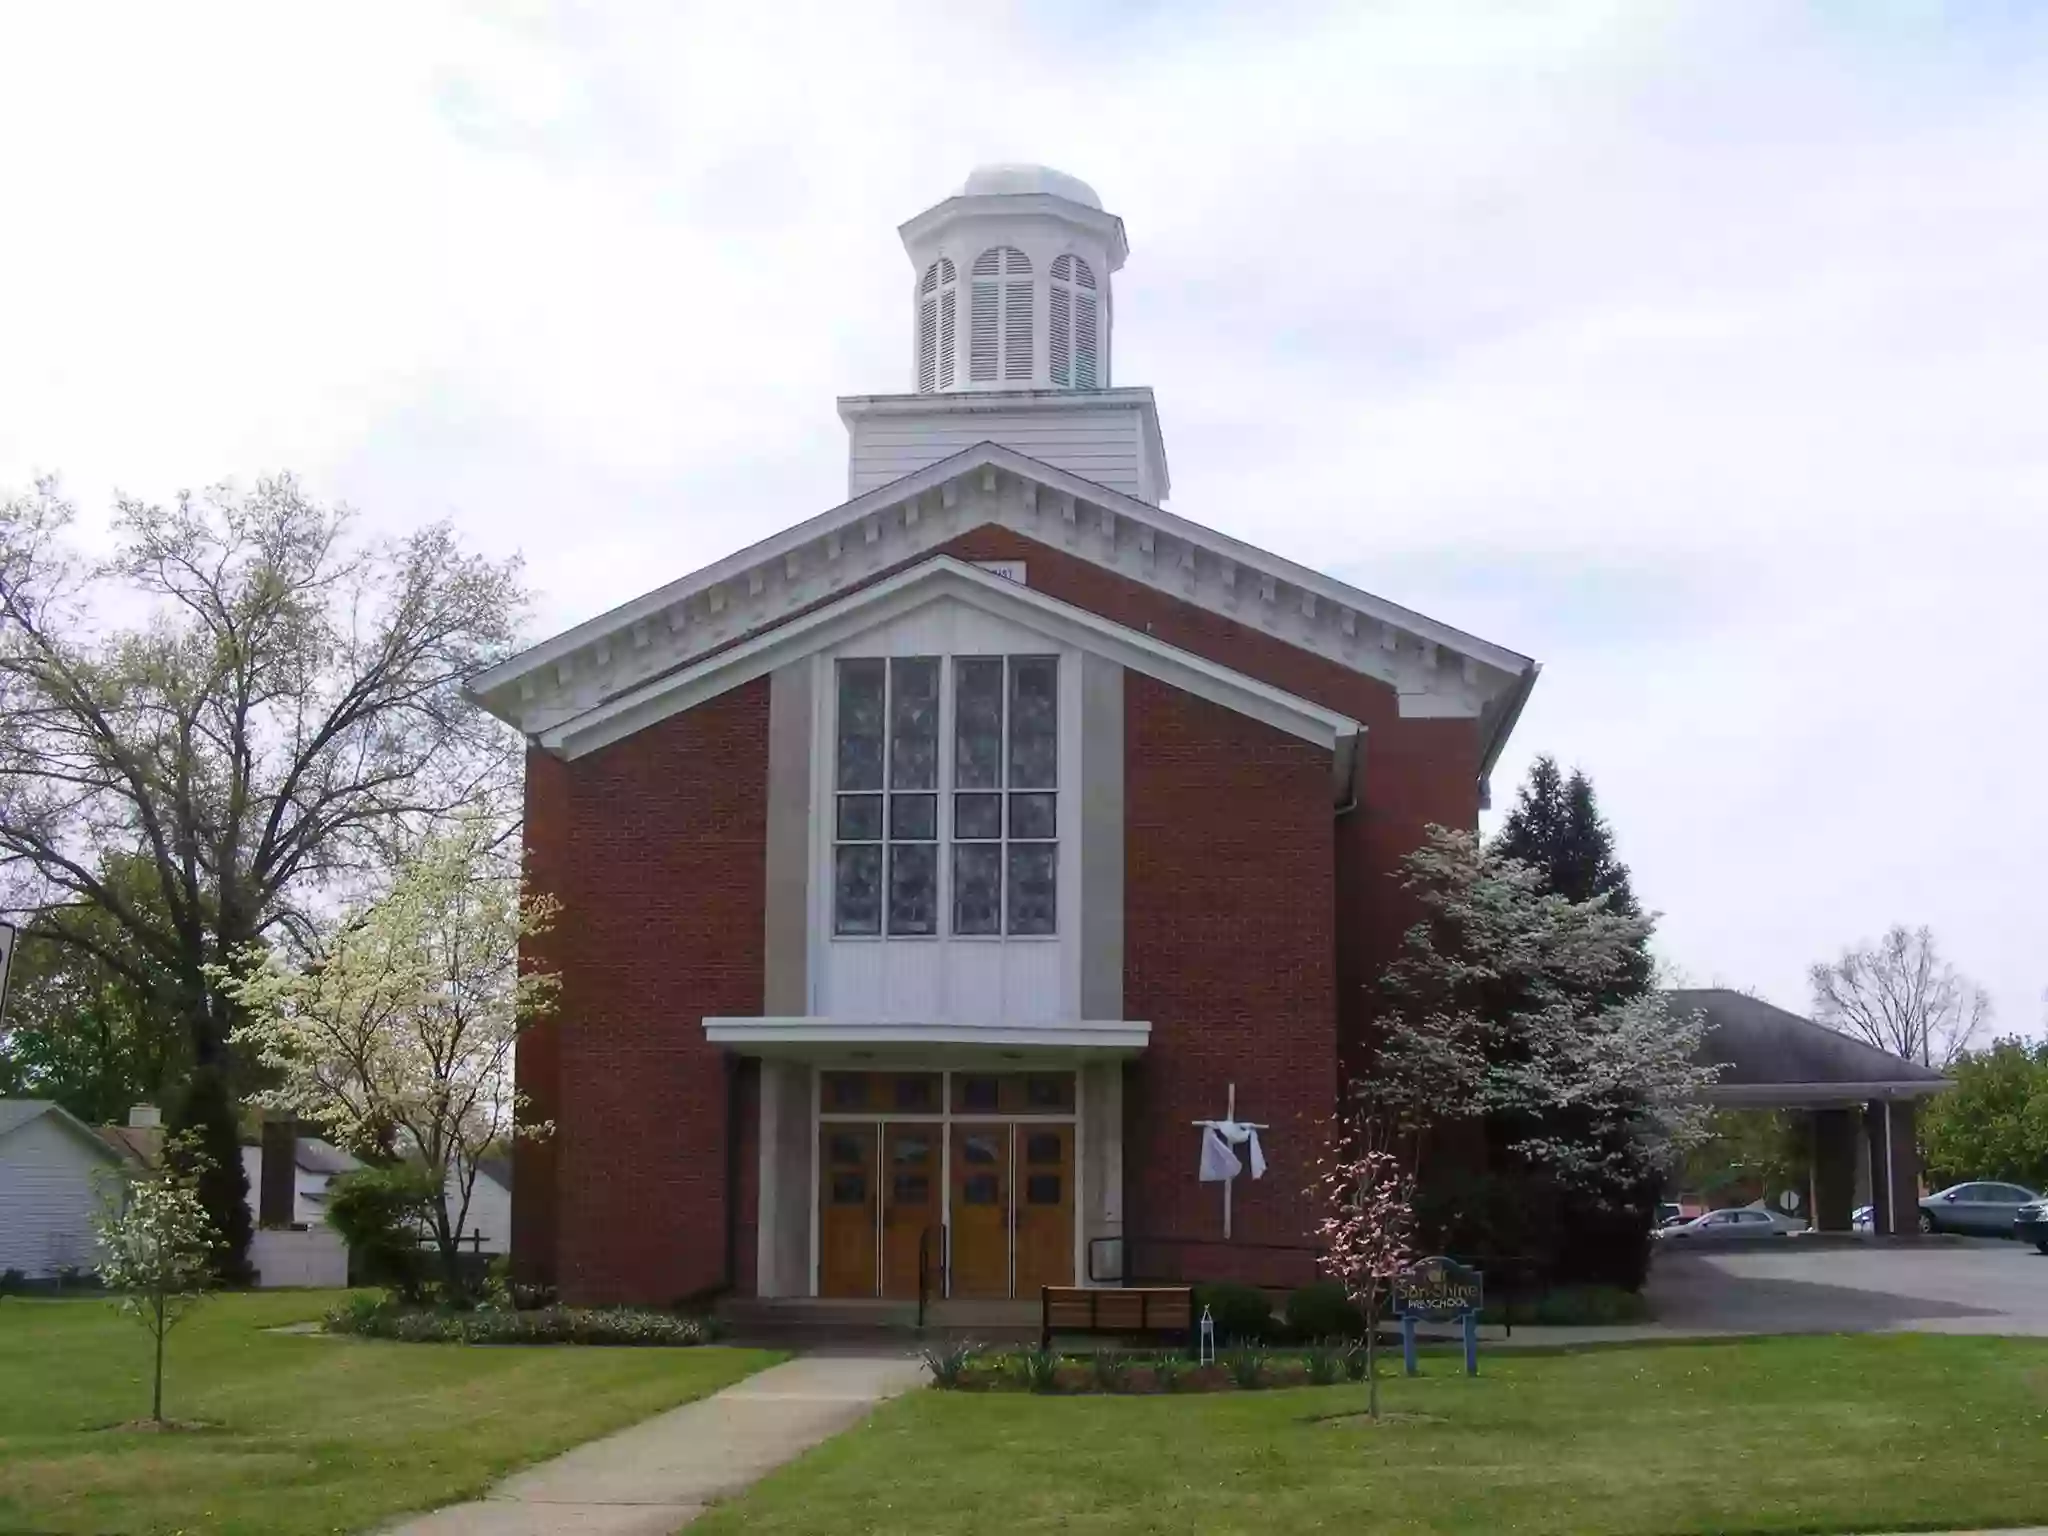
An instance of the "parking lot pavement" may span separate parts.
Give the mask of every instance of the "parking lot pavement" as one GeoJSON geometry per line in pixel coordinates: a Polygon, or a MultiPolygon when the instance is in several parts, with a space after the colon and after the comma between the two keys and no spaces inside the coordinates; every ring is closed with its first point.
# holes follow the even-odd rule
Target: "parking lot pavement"
{"type": "Polygon", "coordinates": [[[1934,1331],[2048,1336],[2048,1258],[2018,1243],[1992,1240],[1804,1247],[1796,1237],[1757,1251],[1658,1252],[1647,1290],[1660,1330],[1718,1332],[1934,1331]]]}

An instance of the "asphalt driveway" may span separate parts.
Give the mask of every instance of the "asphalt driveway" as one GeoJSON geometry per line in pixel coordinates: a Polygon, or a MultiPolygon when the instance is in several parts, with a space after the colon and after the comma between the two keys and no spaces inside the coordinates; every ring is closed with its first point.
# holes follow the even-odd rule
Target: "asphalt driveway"
{"type": "Polygon", "coordinates": [[[1659,1251],[1647,1287],[1659,1330],[1762,1332],[1923,1331],[2048,1335],[2048,1259],[2026,1245],[1995,1240],[1939,1239],[1920,1244],[1844,1244],[1793,1237],[1759,1250],[1659,1251]]]}

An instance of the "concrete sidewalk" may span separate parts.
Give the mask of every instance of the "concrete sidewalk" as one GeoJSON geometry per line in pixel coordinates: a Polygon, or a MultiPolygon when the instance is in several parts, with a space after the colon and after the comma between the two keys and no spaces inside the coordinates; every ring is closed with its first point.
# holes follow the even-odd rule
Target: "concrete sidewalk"
{"type": "Polygon", "coordinates": [[[912,1356],[810,1355],[786,1362],[720,1391],[511,1476],[481,1500],[446,1508],[387,1528],[388,1536],[666,1536],[686,1525],[712,1503],[742,1490],[770,1470],[859,1421],[878,1403],[917,1384],[923,1370],[912,1356]]]}

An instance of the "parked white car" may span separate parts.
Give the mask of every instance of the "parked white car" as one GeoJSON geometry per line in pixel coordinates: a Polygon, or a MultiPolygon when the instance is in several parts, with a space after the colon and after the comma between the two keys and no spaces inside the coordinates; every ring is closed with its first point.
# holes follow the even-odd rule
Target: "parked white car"
{"type": "Polygon", "coordinates": [[[1658,1241],[1681,1242],[1700,1239],[1723,1240],[1744,1240],[1782,1237],[1805,1231],[1809,1223],[1804,1220],[1780,1214],[1761,1206],[1713,1210],[1691,1220],[1659,1228],[1654,1235],[1658,1241]]]}

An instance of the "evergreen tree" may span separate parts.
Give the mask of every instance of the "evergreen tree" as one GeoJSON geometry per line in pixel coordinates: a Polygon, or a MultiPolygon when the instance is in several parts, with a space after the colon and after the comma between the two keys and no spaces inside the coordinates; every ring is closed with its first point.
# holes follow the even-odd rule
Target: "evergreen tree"
{"type": "MultiPolygon", "coordinates": [[[[1642,909],[1633,894],[1628,867],[1616,858],[1612,830],[1599,810],[1592,783],[1578,768],[1566,779],[1553,758],[1547,755],[1537,758],[1511,812],[1493,841],[1493,852],[1536,866],[1543,874],[1543,890],[1580,902],[1605,895],[1609,910],[1621,916],[1640,917],[1642,909]]],[[[1640,995],[1650,984],[1651,964],[1646,938],[1640,943],[1614,995],[1618,1000],[1640,995]]]]}

